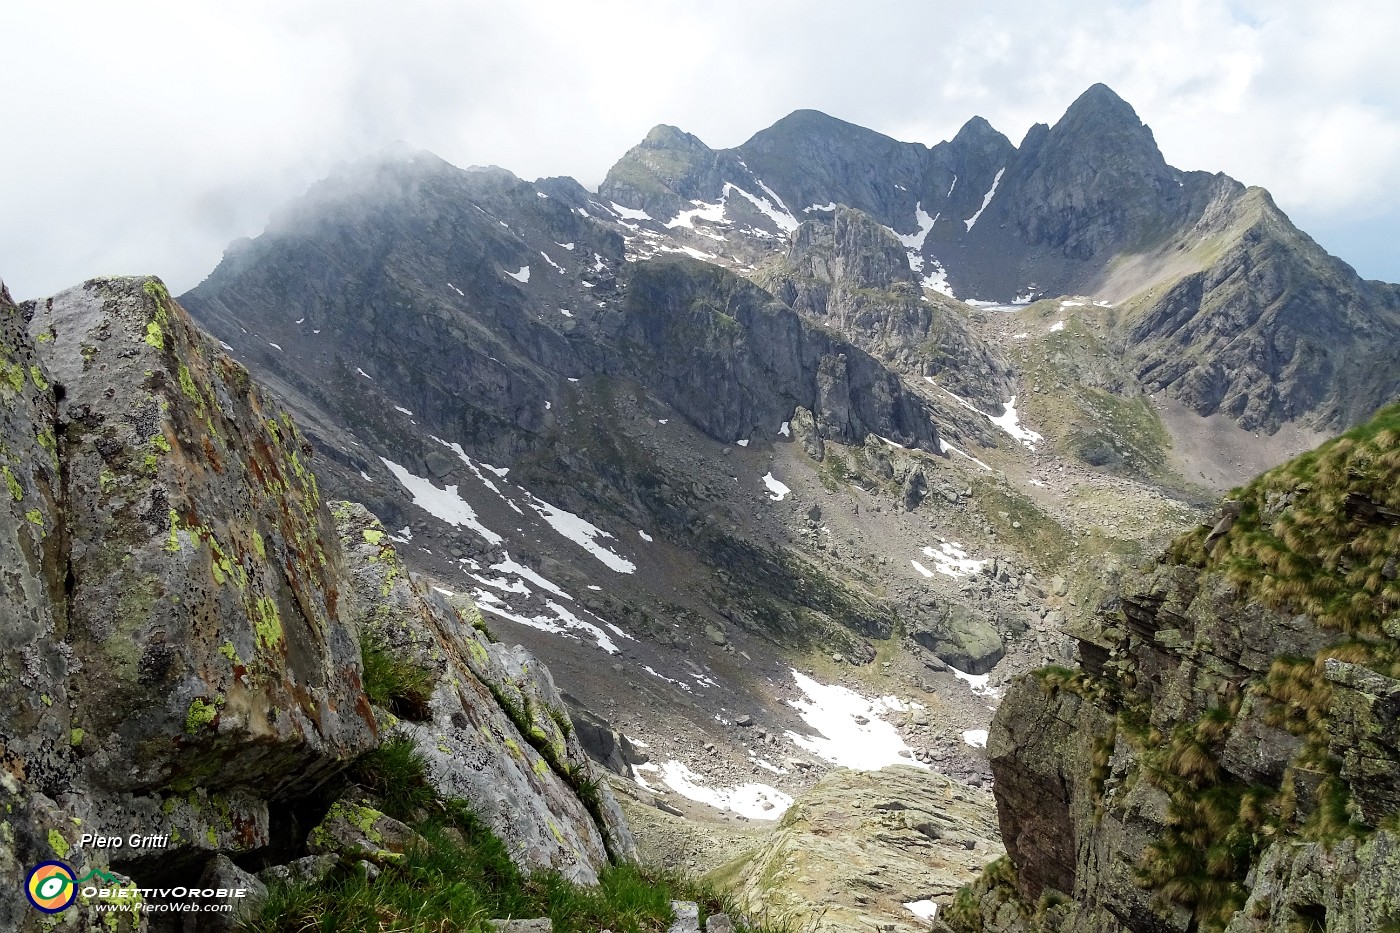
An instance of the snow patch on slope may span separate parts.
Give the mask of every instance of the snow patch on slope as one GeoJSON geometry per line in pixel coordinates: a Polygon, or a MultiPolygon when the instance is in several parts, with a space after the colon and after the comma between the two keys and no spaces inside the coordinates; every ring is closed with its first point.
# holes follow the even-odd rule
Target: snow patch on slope
{"type": "Polygon", "coordinates": [[[787,497],[791,492],[791,488],[775,478],[771,471],[764,475],[763,481],[770,494],[770,498],[776,501],[781,501],[787,497]]]}
{"type": "Polygon", "coordinates": [[[614,213],[625,220],[653,220],[644,210],[631,209],[623,206],[614,201],[609,202],[614,213]]]}
{"type": "Polygon", "coordinates": [[[926,238],[936,222],[937,216],[931,217],[923,210],[921,202],[918,202],[915,209],[916,232],[911,234],[895,234],[908,250],[918,251],[922,249],[926,238]]]}
{"type": "Polygon", "coordinates": [[[964,221],[968,233],[971,230],[983,212],[990,203],[994,196],[1005,168],[1001,168],[996,174],[991,187],[984,196],[981,206],[972,217],[964,221]]]}
{"type": "Polygon", "coordinates": [[[982,416],[1032,451],[1036,449],[1035,445],[1043,440],[1043,436],[1021,425],[1015,406],[1017,396],[1012,396],[1004,405],[1004,414],[995,417],[977,408],[967,401],[939,384],[932,377],[924,376],[925,380],[934,385],[964,408],[982,416]]]}
{"type": "Polygon", "coordinates": [[[789,731],[786,736],[801,748],[836,765],[859,770],[875,770],[893,764],[924,766],[912,759],[912,751],[892,725],[879,718],[882,714],[905,711],[909,707],[893,696],[869,699],[843,686],[823,684],[793,669],[794,681],[806,698],[788,702],[817,734],[804,735],[789,731]]]}
{"type": "Polygon", "coordinates": [[[528,505],[538,513],[556,532],[573,541],[605,565],[616,572],[630,574],[635,572],[636,564],[598,543],[598,539],[612,539],[613,535],[573,513],[542,500],[527,492],[528,505]]]}
{"type": "Polygon", "coordinates": [[[480,609],[509,620],[541,631],[573,637],[580,637],[576,632],[581,632],[592,638],[600,648],[610,654],[617,654],[619,650],[608,635],[600,628],[580,619],[568,610],[552,600],[545,604],[553,615],[539,614],[527,616],[510,611],[508,607],[503,607],[499,598],[478,589],[473,594],[480,609]]]}
{"type": "Polygon", "coordinates": [[[691,204],[696,205],[693,209],[681,211],[674,219],[663,224],[668,229],[683,227],[694,229],[694,221],[698,219],[716,223],[723,222],[725,209],[724,201],[712,204],[692,199],[691,204]]]}
{"type": "Polygon", "coordinates": [[[723,810],[728,810],[752,819],[775,820],[782,816],[793,803],[791,796],[765,784],[749,783],[728,787],[711,787],[706,785],[703,777],[678,760],[672,759],[660,766],[661,782],[686,798],[723,810]]]}
{"type": "Polygon", "coordinates": [[[987,416],[992,424],[1000,428],[1033,452],[1036,448],[1036,444],[1043,440],[1043,436],[1036,432],[1024,427],[1020,424],[1015,405],[1017,396],[1012,396],[1004,405],[1005,409],[1003,415],[996,417],[987,416]]]}
{"type": "Polygon", "coordinates": [[[437,488],[429,479],[417,476],[399,464],[382,457],[382,461],[404,488],[412,495],[414,504],[443,521],[454,526],[470,528],[490,544],[499,544],[503,538],[480,523],[474,510],[459,494],[457,485],[449,485],[442,489],[437,488]]]}
{"type": "Polygon", "coordinates": [[[960,544],[956,542],[943,541],[937,549],[927,546],[922,549],[922,553],[934,562],[936,571],[951,577],[958,578],[978,573],[989,561],[970,558],[960,544]]]}
{"type": "Polygon", "coordinates": [[[924,276],[921,281],[922,287],[945,295],[951,298],[955,298],[952,288],[948,281],[946,269],[937,259],[930,259],[933,269],[924,276]]]}
{"type": "Polygon", "coordinates": [[[736,192],[745,198],[757,209],[768,217],[778,228],[786,233],[790,233],[798,228],[799,222],[790,214],[777,196],[760,181],[759,185],[777,201],[777,206],[767,198],[755,195],[731,183],[726,182],[724,188],[725,197],[732,191],[736,192]]]}

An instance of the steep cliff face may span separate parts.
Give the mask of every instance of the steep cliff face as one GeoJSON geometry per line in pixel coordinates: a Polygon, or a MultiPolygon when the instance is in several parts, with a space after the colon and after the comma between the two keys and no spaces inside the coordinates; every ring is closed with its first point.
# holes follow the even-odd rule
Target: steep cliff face
{"type": "MultiPolygon", "coordinates": [[[[7,812],[0,827],[1,927],[38,930],[41,916],[20,895],[28,868],[46,859],[64,859],[78,871],[112,870],[130,886],[194,882],[216,853],[256,866],[295,857],[351,762],[404,728],[365,694],[362,639],[391,622],[433,640],[442,679],[431,695],[439,727],[493,737],[464,745],[420,728],[425,746],[451,749],[433,762],[442,794],[481,804],[524,868],[552,867],[587,883],[612,856],[630,858],[631,840],[606,789],[581,794],[588,768],[576,740],[508,715],[512,696],[523,709],[563,708],[547,673],[529,658],[483,642],[457,612],[405,578],[389,549],[367,547],[376,533],[349,520],[347,549],[307,463],[312,451],[287,413],[260,393],[245,370],[197,328],[156,279],[99,279],[19,309],[0,292],[0,455],[8,507],[0,514],[1,622],[0,792],[7,812]],[[168,836],[163,848],[96,847],[82,835],[126,835],[168,836]],[[528,751],[538,732],[556,753],[549,763],[528,751]]],[[[56,917],[62,928],[146,929],[141,913],[97,914],[84,902],[56,917]]]]}
{"type": "Polygon", "coordinates": [[[470,800],[475,811],[507,845],[516,861],[530,868],[550,868],[577,882],[597,883],[597,869],[612,857],[635,860],[635,844],[608,786],[602,782],[581,797],[581,781],[590,780],[588,760],[568,718],[567,708],[548,670],[521,647],[496,643],[487,637],[480,615],[470,602],[429,588],[406,571],[382,525],[359,504],[337,503],[334,510],[339,536],[354,564],[346,611],[367,641],[431,675],[425,710],[408,713],[392,728],[409,737],[427,760],[430,779],[443,798],[470,800]]]}
{"type": "Polygon", "coordinates": [[[1172,931],[1383,930],[1400,920],[1400,739],[1395,720],[1400,693],[1400,595],[1395,556],[1400,548],[1400,407],[1391,406],[1366,425],[1254,481],[1225,502],[1219,522],[1181,536],[1152,572],[1117,580],[1093,630],[1080,633],[1081,671],[1047,668],[1015,686],[997,714],[989,742],[1002,833],[1009,860],[961,895],[946,919],[959,930],[1018,929],[1172,931]]]}
{"type": "Polygon", "coordinates": [[[1298,421],[1335,429],[1359,422],[1400,392],[1400,368],[1395,344],[1400,337],[1400,288],[1383,283],[1362,281],[1348,265],[1330,256],[1291,223],[1262,188],[1223,193],[1221,203],[1201,213],[1190,232],[1177,239],[1173,248],[1191,266],[1188,274],[1167,275],[1130,305],[1135,311],[1123,338],[1127,358],[1147,391],[1164,390],[1201,415],[1221,413],[1250,430],[1276,431],[1284,422],[1298,421]]]}
{"type": "Polygon", "coordinates": [[[862,212],[838,206],[830,218],[804,223],[795,231],[785,253],[766,264],[754,275],[757,281],[787,305],[848,337],[852,342],[894,368],[913,375],[935,377],[962,396],[994,408],[1014,393],[1014,375],[1000,353],[973,332],[965,307],[945,295],[922,288],[913,266],[923,267],[920,257],[908,251],[897,235],[862,212]]]}
{"type": "Polygon", "coordinates": [[[813,411],[822,435],[848,444],[861,443],[872,432],[929,451],[939,450],[937,429],[923,403],[878,361],[833,332],[812,326],[761,289],[718,267],[691,260],[678,259],[645,263],[636,268],[624,308],[628,320],[622,334],[624,356],[638,375],[656,387],[657,393],[713,437],[738,438],[788,420],[798,406],[813,411]]]}

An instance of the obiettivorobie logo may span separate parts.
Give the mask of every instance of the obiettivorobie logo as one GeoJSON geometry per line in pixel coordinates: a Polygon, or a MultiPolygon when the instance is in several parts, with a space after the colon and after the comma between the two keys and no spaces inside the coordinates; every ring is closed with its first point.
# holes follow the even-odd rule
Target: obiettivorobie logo
{"type": "Polygon", "coordinates": [[[201,888],[197,887],[139,888],[134,883],[103,869],[91,869],[78,878],[70,865],[60,861],[44,861],[30,870],[25,883],[26,896],[34,908],[47,914],[56,914],[68,908],[81,896],[85,904],[94,898],[95,909],[100,911],[179,912],[231,912],[235,901],[249,895],[247,888],[201,888]],[[153,903],[150,898],[175,900],[153,903]],[[214,903],[198,903],[202,899],[214,903]]]}
{"type": "Polygon", "coordinates": [[[119,877],[100,869],[93,869],[77,878],[72,868],[65,863],[58,861],[47,861],[33,867],[26,880],[26,894],[31,904],[40,911],[52,914],[61,912],[73,904],[81,886],[90,882],[109,884],[120,883],[119,877]]]}

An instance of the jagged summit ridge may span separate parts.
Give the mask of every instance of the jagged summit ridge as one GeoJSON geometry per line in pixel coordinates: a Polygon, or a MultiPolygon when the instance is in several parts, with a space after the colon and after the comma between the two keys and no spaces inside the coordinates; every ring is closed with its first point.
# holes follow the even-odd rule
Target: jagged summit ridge
{"type": "Polygon", "coordinates": [[[860,211],[901,239],[919,286],[929,294],[1014,305],[1062,295],[1091,295],[1102,305],[1128,307],[1117,334],[1117,350],[1137,362],[1137,378],[1203,416],[1223,414],[1246,429],[1274,432],[1291,421],[1333,429],[1354,423],[1400,390],[1400,381],[1390,376],[1400,361],[1400,301],[1393,286],[1365,282],[1293,226],[1270,199],[1225,176],[1171,167],[1133,107],[1104,84],[1095,84],[1078,97],[1054,124],[1035,124],[1017,148],[979,116],[969,119],[953,139],[930,147],[896,140],[812,110],[795,111],[732,150],[711,150],[689,135],[684,153],[635,149],[616,164],[599,190],[612,204],[647,215],[626,217],[628,252],[640,259],[670,248],[749,271],[770,260],[800,223],[831,223],[839,206],[860,211]]]}

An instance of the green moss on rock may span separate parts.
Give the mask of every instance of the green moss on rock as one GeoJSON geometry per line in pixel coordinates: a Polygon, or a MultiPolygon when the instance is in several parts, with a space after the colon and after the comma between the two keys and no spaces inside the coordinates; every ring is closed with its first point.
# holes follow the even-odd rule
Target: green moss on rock
{"type": "Polygon", "coordinates": [[[202,698],[197,698],[191,702],[186,715],[185,726],[186,733],[192,735],[196,734],[204,727],[214,723],[224,702],[223,697],[216,697],[212,703],[202,698]]]}
{"type": "Polygon", "coordinates": [[[268,597],[259,597],[255,604],[254,627],[259,646],[268,652],[275,652],[284,642],[284,631],[278,609],[274,600],[268,597]]]}

